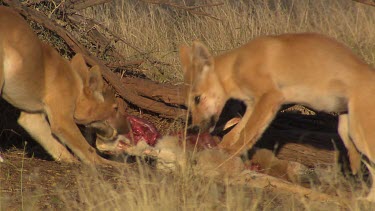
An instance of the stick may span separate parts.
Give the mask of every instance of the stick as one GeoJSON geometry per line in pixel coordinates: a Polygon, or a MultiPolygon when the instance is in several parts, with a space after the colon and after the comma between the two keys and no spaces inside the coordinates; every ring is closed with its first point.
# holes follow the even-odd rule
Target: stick
{"type": "Polygon", "coordinates": [[[247,186],[263,189],[269,188],[276,189],[285,193],[290,193],[295,195],[299,195],[304,197],[307,199],[315,201],[326,201],[333,202],[339,205],[343,205],[346,199],[343,199],[323,193],[318,192],[311,189],[300,186],[275,177],[253,171],[244,171],[238,179],[232,182],[232,184],[246,185],[247,186]]]}

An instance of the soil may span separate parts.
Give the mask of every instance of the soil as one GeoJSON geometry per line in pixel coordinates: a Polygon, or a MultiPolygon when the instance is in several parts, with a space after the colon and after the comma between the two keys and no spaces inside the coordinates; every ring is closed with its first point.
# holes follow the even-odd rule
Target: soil
{"type": "MultiPolygon", "coordinates": [[[[73,164],[59,163],[52,160],[39,145],[38,145],[17,125],[16,120],[19,112],[3,101],[0,103],[1,117],[0,124],[2,131],[0,134],[0,155],[4,158],[4,162],[0,163],[0,210],[18,210],[22,209],[33,210],[59,210],[68,208],[65,202],[70,200],[75,202],[79,207],[84,205],[86,201],[81,201],[79,196],[81,186],[77,184],[78,179],[90,181],[93,175],[100,175],[103,180],[115,185],[119,178],[119,174],[118,170],[108,167],[92,168],[79,164],[73,164]],[[91,174],[94,170],[96,174],[91,174]]],[[[155,123],[156,126],[164,135],[176,127],[173,125],[178,123],[166,120],[162,120],[150,114],[142,114],[132,111],[131,114],[141,116],[155,123]]],[[[137,170],[130,165],[121,175],[128,174],[133,174],[137,179],[137,170]]],[[[331,130],[336,129],[333,126],[331,130]]],[[[122,184],[127,181],[121,181],[122,184]]]]}
{"type": "MultiPolygon", "coordinates": [[[[76,163],[72,164],[56,162],[35,157],[29,157],[22,149],[13,148],[1,154],[5,161],[0,164],[0,210],[62,210],[67,208],[71,209],[70,205],[66,204],[67,201],[73,201],[77,204],[83,206],[85,202],[80,200],[79,194],[82,189],[82,185],[76,184],[80,181],[97,181],[95,176],[100,176],[100,180],[115,185],[119,178],[119,171],[112,167],[91,167],[76,163]]],[[[131,164],[126,169],[121,171],[122,176],[130,173],[134,174],[138,173],[131,164]]]]}
{"type": "Polygon", "coordinates": [[[3,202],[1,208],[21,209],[22,205],[22,201],[33,201],[34,205],[24,205],[25,207],[30,208],[36,206],[41,209],[52,209],[61,208],[57,196],[57,187],[64,187],[65,190],[71,190],[71,195],[76,194],[74,189],[75,183],[75,174],[82,170],[79,165],[63,164],[38,158],[30,158],[21,150],[15,148],[1,154],[5,161],[0,164],[0,174],[1,198],[0,203],[3,202]],[[44,195],[39,201],[31,200],[35,195],[35,190],[36,190],[44,195]]]}

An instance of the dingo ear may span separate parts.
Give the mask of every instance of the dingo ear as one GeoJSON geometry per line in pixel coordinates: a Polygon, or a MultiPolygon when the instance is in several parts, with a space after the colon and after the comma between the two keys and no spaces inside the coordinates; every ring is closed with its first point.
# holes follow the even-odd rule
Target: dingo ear
{"type": "Polygon", "coordinates": [[[181,45],[183,46],[180,46],[179,50],[180,58],[182,66],[183,66],[184,72],[185,74],[185,70],[186,72],[191,62],[191,49],[190,47],[186,45],[181,45]]]}
{"type": "Polygon", "coordinates": [[[214,61],[212,56],[208,50],[205,45],[197,41],[196,40],[193,44],[192,49],[193,57],[192,59],[194,63],[198,68],[196,71],[200,72],[208,70],[212,68],[214,64],[214,61]]]}
{"type": "Polygon", "coordinates": [[[93,91],[99,91],[101,94],[103,91],[104,84],[103,80],[100,67],[98,65],[94,65],[90,70],[88,74],[89,77],[87,81],[86,82],[86,86],[87,86],[93,91]]]}
{"type": "Polygon", "coordinates": [[[73,70],[77,71],[80,76],[81,77],[83,81],[85,81],[88,75],[88,68],[82,54],[78,53],[72,59],[70,63],[73,70]]]}
{"type": "Polygon", "coordinates": [[[192,50],[189,46],[185,45],[182,45],[179,49],[180,58],[182,66],[184,77],[184,79],[187,84],[190,84],[192,79],[193,79],[193,75],[194,71],[191,70],[192,56],[192,50]]]}

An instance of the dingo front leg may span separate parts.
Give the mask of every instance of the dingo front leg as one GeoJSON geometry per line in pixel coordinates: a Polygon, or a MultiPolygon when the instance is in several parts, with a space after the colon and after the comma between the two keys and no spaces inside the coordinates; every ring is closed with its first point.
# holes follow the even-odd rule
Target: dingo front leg
{"type": "Polygon", "coordinates": [[[222,148],[232,154],[237,154],[241,153],[245,150],[251,148],[258,139],[262,134],[267,127],[275,116],[278,110],[282,104],[284,99],[283,95],[277,90],[272,91],[262,95],[259,99],[255,101],[255,105],[253,110],[244,128],[240,133],[238,140],[235,143],[232,135],[228,136],[224,136],[223,141],[219,145],[220,148],[222,148]]]}
{"type": "Polygon", "coordinates": [[[233,128],[225,135],[223,139],[220,143],[219,146],[220,146],[225,149],[225,148],[229,148],[230,146],[236,142],[237,142],[240,137],[241,132],[243,131],[252,114],[254,109],[253,106],[253,102],[251,101],[245,101],[246,106],[246,110],[243,117],[241,119],[234,128],[233,128]]]}
{"type": "Polygon", "coordinates": [[[56,138],[52,136],[51,129],[43,113],[31,113],[21,112],[21,113],[18,119],[18,123],[30,134],[32,138],[36,140],[56,161],[70,162],[74,162],[78,161],[67,149],[66,147],[59,142],[56,138]]]}
{"type": "Polygon", "coordinates": [[[49,121],[51,126],[51,130],[54,135],[56,135],[61,142],[69,147],[76,156],[83,162],[87,164],[110,164],[110,162],[101,157],[97,154],[95,149],[86,141],[73,119],[73,118],[63,114],[66,113],[73,113],[65,111],[65,113],[62,108],[67,108],[63,107],[54,106],[46,109],[47,111],[49,121]]]}

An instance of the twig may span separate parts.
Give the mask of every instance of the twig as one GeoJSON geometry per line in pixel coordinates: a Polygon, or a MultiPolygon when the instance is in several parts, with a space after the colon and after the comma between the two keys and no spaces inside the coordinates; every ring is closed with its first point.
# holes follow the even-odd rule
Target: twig
{"type": "Polygon", "coordinates": [[[70,21],[72,21],[71,25],[76,27],[79,28],[83,26],[86,28],[88,28],[84,33],[80,33],[80,36],[84,37],[98,47],[98,49],[97,56],[99,53],[104,54],[109,48],[113,54],[112,56],[117,60],[122,60],[125,56],[123,55],[115,49],[113,45],[111,40],[106,37],[100,32],[96,29],[99,28],[93,23],[80,15],[76,14],[72,14],[67,16],[70,21]]]}
{"type": "Polygon", "coordinates": [[[375,2],[371,0],[353,0],[353,1],[364,4],[368,5],[373,6],[375,7],[375,2]]]}
{"type": "Polygon", "coordinates": [[[168,6],[182,10],[186,10],[185,11],[194,15],[200,16],[204,16],[217,20],[222,20],[206,12],[200,11],[196,11],[196,9],[206,8],[209,7],[220,6],[224,4],[225,3],[214,3],[202,5],[191,6],[187,6],[174,3],[166,1],[154,0],[142,0],[143,2],[153,4],[164,5],[168,6]]]}
{"type": "Polygon", "coordinates": [[[82,10],[87,8],[90,7],[106,3],[110,2],[112,0],[87,0],[85,1],[79,1],[73,5],[73,9],[76,10],[82,10]]]}
{"type": "Polygon", "coordinates": [[[48,18],[51,18],[52,15],[61,5],[65,4],[65,0],[62,0],[57,6],[56,3],[52,1],[55,7],[50,13],[48,16],[48,18]]]}
{"type": "Polygon", "coordinates": [[[248,172],[243,172],[241,177],[237,181],[233,181],[232,184],[239,184],[262,189],[266,189],[270,187],[274,187],[274,189],[288,193],[301,196],[314,201],[326,201],[332,202],[338,205],[343,205],[345,199],[323,193],[318,192],[311,189],[300,186],[271,176],[253,171],[246,171],[248,172]]]}
{"type": "Polygon", "coordinates": [[[141,60],[134,60],[136,61],[120,62],[107,62],[105,65],[110,68],[123,68],[131,66],[139,66],[145,61],[141,60]]]}
{"type": "Polygon", "coordinates": [[[23,177],[24,163],[26,151],[26,148],[27,142],[25,142],[24,147],[24,149],[22,155],[21,169],[20,176],[20,181],[21,191],[20,189],[21,195],[21,207],[23,211],[24,209],[24,202],[23,187],[23,177]]]}
{"type": "Polygon", "coordinates": [[[30,6],[41,3],[42,2],[47,1],[45,0],[28,0],[24,2],[23,1],[23,5],[28,6],[30,6]]]}
{"type": "Polygon", "coordinates": [[[153,64],[165,65],[170,66],[170,64],[162,62],[156,59],[151,56],[147,55],[144,51],[137,47],[132,44],[111,30],[107,27],[93,19],[85,17],[79,14],[75,14],[79,16],[80,16],[90,23],[99,27],[103,29],[117,40],[121,41],[122,42],[140,54],[145,57],[146,60],[153,64]]]}

